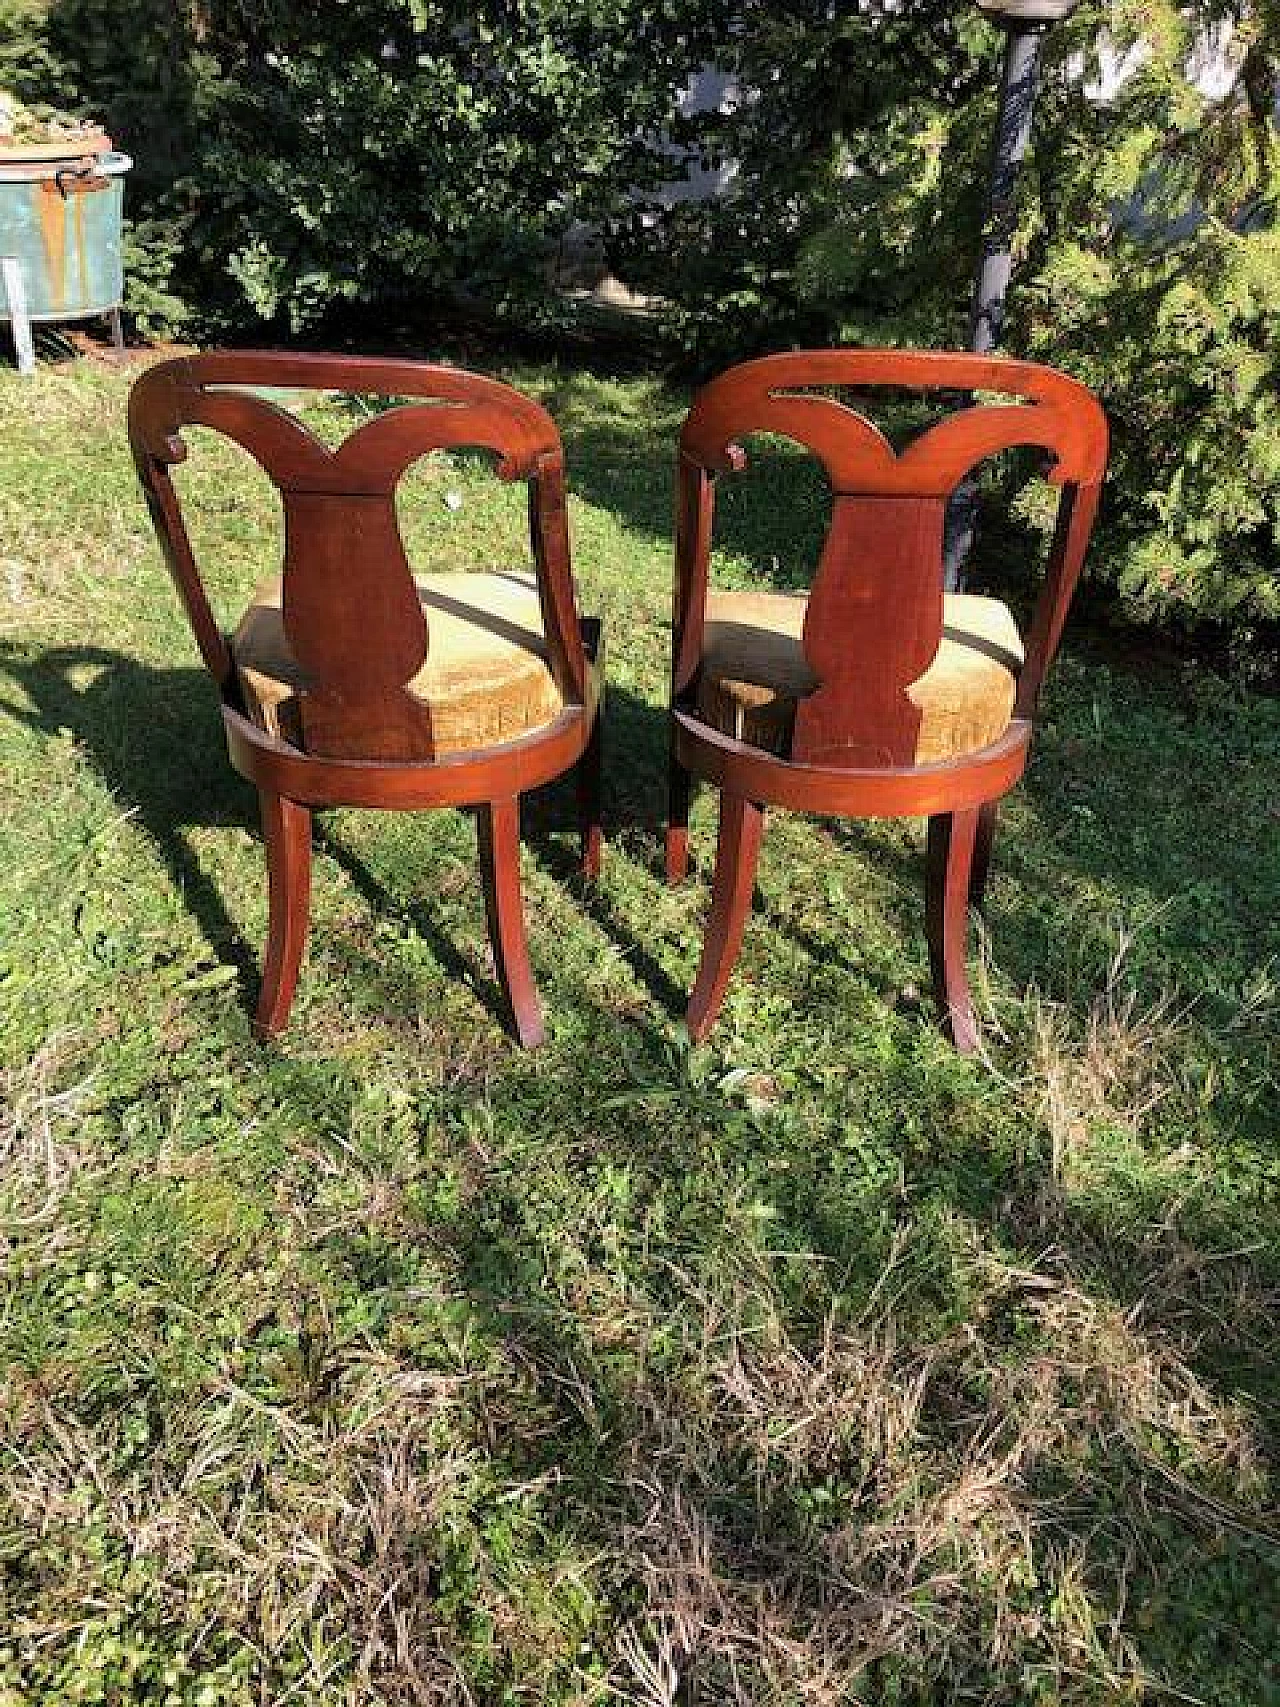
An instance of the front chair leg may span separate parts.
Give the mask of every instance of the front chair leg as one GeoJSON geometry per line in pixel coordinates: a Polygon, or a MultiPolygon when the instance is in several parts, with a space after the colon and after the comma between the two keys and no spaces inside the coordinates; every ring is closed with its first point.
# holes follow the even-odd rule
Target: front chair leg
{"type": "Polygon", "coordinates": [[[581,851],[581,868],[584,876],[592,880],[599,878],[602,853],[601,803],[603,756],[603,718],[597,708],[590,739],[577,767],[576,785],[581,851]]]}
{"type": "Polygon", "coordinates": [[[707,1036],[719,1013],[728,981],[741,946],[746,919],[749,913],[765,814],[762,805],[723,791],[720,803],[719,829],[711,911],[700,965],[685,1019],[691,1039],[697,1044],[707,1036]]]}
{"type": "Polygon", "coordinates": [[[262,1039],[278,1035],[287,1023],[307,937],[311,878],[311,812],[305,807],[262,788],[259,792],[267,861],[269,892],[269,925],[260,995],[253,1030],[262,1039]]]}
{"type": "Polygon", "coordinates": [[[519,1041],[526,1049],[542,1043],[545,1033],[528,954],[520,881],[519,798],[508,798],[482,804],[478,811],[478,842],[489,937],[498,979],[509,1007],[519,1041]]]}
{"type": "Polygon", "coordinates": [[[958,1051],[967,1055],[977,1048],[978,1037],[966,967],[967,919],[980,810],[976,808],[929,818],[927,846],[927,932],[935,998],[945,1027],[958,1051]]]}

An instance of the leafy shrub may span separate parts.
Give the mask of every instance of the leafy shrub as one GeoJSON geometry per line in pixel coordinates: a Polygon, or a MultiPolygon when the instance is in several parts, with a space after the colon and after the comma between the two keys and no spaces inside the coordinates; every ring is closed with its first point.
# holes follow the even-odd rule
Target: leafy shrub
{"type": "MultiPolygon", "coordinates": [[[[192,331],[222,337],[268,321],[288,336],[316,327],[335,306],[422,323],[425,310],[464,291],[520,325],[553,323],[569,311],[548,280],[554,241],[577,219],[603,227],[616,269],[661,300],[665,337],[703,370],[779,344],[833,341],[963,345],[998,81],[1001,33],[972,6],[940,7],[932,0],[833,8],[826,0],[531,1],[515,9],[492,0],[356,0],[322,9],[293,0],[208,0],[176,9],[160,0],[0,0],[0,81],[26,100],[53,100],[105,121],[138,162],[130,185],[132,305],[144,327],[173,326],[186,306],[192,331]],[[671,198],[683,151],[735,166],[723,195],[706,203],[671,198]],[[718,113],[682,116],[678,97],[707,62],[731,75],[737,95],[718,113]]],[[[1078,374],[1102,392],[1115,426],[1114,467],[1095,566],[1144,620],[1225,623],[1246,647],[1256,626],[1279,621],[1280,439],[1273,424],[1280,280],[1273,216],[1280,184],[1273,98],[1280,58],[1280,11],[1268,0],[1090,0],[1048,37],[1034,152],[1025,174],[1007,344],[1078,374]],[[1221,100],[1197,93],[1188,71],[1198,41],[1225,21],[1235,25],[1240,75],[1221,100]],[[1129,57],[1130,75],[1102,100],[1097,89],[1106,47],[1129,57]]]]}
{"type": "MultiPolygon", "coordinates": [[[[1054,363],[1096,387],[1106,402],[1115,432],[1112,471],[1094,565],[1140,618],[1183,626],[1206,619],[1226,626],[1242,649],[1280,616],[1280,440],[1274,403],[1280,383],[1280,244],[1273,221],[1280,190],[1274,96],[1280,74],[1280,14],[1273,5],[1163,0],[1094,0],[1048,36],[1033,151],[1025,170],[1006,346],[1054,363]],[[1190,80],[1197,49],[1225,21],[1234,22],[1238,75],[1225,97],[1208,98],[1190,80]],[[1108,93],[1103,54],[1128,61],[1129,74],[1108,93]]],[[[829,8],[820,0],[797,0],[782,9],[758,1],[717,57],[738,78],[739,101],[697,125],[708,154],[738,162],[726,195],[712,204],[648,207],[623,230],[642,280],[673,295],[673,332],[705,366],[792,340],[964,345],[999,73],[1000,33],[971,7],[938,8],[929,0],[903,0],[901,7],[829,8]]]]}
{"type": "Polygon", "coordinates": [[[463,286],[485,286],[499,307],[545,317],[549,308],[545,259],[551,239],[576,219],[599,219],[625,191],[636,141],[669,109],[692,51],[692,35],[669,14],[659,30],[638,0],[603,7],[580,0],[539,0],[519,8],[444,0],[359,0],[326,9],[288,0],[265,6],[226,0],[175,8],[155,0],[47,0],[39,15],[30,0],[0,0],[0,61],[21,95],[53,94],[101,117],[138,161],[131,200],[144,206],[152,234],[166,218],[179,236],[172,256],[174,289],[216,327],[276,320],[298,333],[336,304],[415,304],[463,286]],[[38,37],[41,49],[24,70],[15,63],[14,44],[38,37]]]}

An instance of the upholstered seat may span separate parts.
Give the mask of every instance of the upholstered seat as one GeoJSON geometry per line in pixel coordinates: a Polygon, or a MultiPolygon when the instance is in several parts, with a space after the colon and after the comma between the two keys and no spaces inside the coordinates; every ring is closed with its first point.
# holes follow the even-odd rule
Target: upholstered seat
{"type": "MultiPolygon", "coordinates": [[[[430,709],[434,756],[472,750],[516,739],[548,724],[565,705],[550,666],[536,579],[530,571],[490,571],[426,575],[415,580],[427,618],[429,639],[426,660],[407,688],[430,709]]],[[[232,649],[247,710],[259,727],[299,746],[302,742],[297,691],[306,679],[290,648],[281,611],[281,582],[277,579],[260,586],[233,635],[232,649]]]]}
{"type": "MultiPolygon", "coordinates": [[[[803,594],[757,591],[710,591],[707,598],[698,711],[707,724],[739,740],[786,756],[790,749],[797,701],[817,685],[800,643],[808,599],[803,594]]],[[[1023,649],[1016,622],[1007,607],[998,600],[965,593],[945,596],[943,637],[933,663],[907,692],[922,714],[914,760],[921,765],[971,753],[997,739],[1010,723],[1023,649]]]]}

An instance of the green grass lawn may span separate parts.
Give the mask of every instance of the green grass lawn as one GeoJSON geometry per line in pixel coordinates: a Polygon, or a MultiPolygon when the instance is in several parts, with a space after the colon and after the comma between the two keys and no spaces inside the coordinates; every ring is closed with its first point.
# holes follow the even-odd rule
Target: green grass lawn
{"type": "MultiPolygon", "coordinates": [[[[598,888],[576,879],[569,791],[529,803],[523,879],[550,1042],[525,1056],[500,1028],[467,817],[335,812],[320,827],[312,937],[292,1027],[278,1046],[255,1045],[247,1027],[267,902],[252,792],[226,766],[216,711],[137,495],[122,426],[127,377],[86,363],[0,381],[0,1703],[845,1703],[1280,1703],[1280,1409],[1280,702],[1074,628],[1050,690],[1030,774],[1005,811],[980,982],[987,1058],[959,1060],[936,1032],[927,995],[919,825],[772,821],[742,959],[712,1043],[691,1053],[677,1023],[699,954],[714,802],[696,805],[696,880],[672,893],[659,880],[673,441],[686,399],[656,382],[493,362],[552,407],[566,437],[580,598],[608,626],[608,850],[598,888]]],[[[511,561],[522,550],[523,496],[458,455],[423,463],[403,491],[411,553],[423,567],[511,561]]],[[[240,453],[196,432],[184,479],[210,579],[228,619],[273,561],[271,492],[240,453]]],[[[794,585],[814,561],[822,492],[781,452],[725,495],[722,580],[794,585]]],[[[328,404],[317,424],[342,431],[350,412],[328,404]]]]}

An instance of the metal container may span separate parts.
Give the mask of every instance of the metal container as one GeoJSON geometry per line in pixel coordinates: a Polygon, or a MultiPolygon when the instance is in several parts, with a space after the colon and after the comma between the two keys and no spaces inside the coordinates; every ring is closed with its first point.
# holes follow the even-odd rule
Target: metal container
{"type": "MultiPolygon", "coordinates": [[[[133,162],[122,152],[103,153],[41,160],[20,159],[0,153],[0,258],[16,260],[24,289],[26,320],[53,321],[109,314],[118,308],[124,298],[121,241],[124,176],[133,162]]],[[[0,296],[0,320],[12,319],[11,304],[0,296]]]]}

